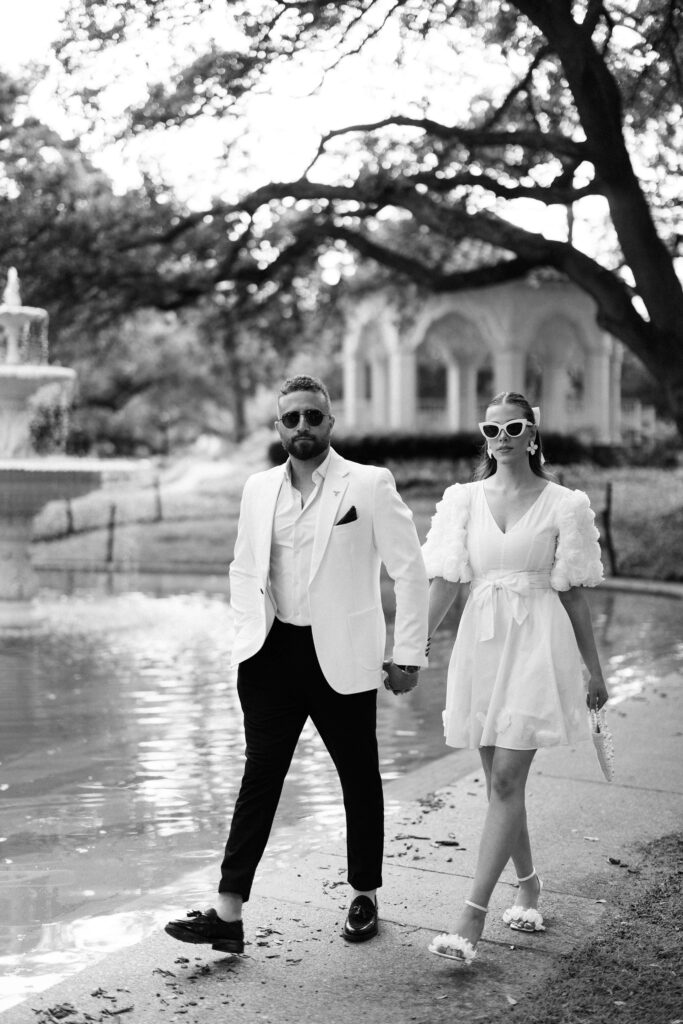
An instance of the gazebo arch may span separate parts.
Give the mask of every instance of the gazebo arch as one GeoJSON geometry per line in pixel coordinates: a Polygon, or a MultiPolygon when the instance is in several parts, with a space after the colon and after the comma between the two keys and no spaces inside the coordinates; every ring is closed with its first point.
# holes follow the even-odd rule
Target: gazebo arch
{"type": "Polygon", "coordinates": [[[537,324],[528,349],[526,371],[526,390],[534,404],[541,404],[543,411],[543,424],[546,430],[560,433],[575,432],[590,440],[608,441],[610,437],[610,345],[597,331],[591,338],[584,332],[582,324],[565,313],[560,311],[543,317],[537,324]]]}
{"type": "Polygon", "coordinates": [[[349,327],[344,343],[344,424],[350,429],[470,431],[481,417],[492,393],[508,390],[524,390],[533,403],[541,405],[544,430],[561,433],[571,431],[597,443],[614,443],[620,440],[620,345],[597,326],[594,301],[568,281],[536,278],[449,294],[407,297],[399,304],[381,290],[364,297],[349,309],[349,327]]]}
{"type": "Polygon", "coordinates": [[[491,374],[491,353],[479,325],[474,319],[456,311],[442,312],[427,324],[421,337],[416,339],[414,351],[416,370],[416,428],[435,430],[444,429],[453,431],[471,429],[478,416],[480,403],[486,400],[491,374]],[[481,380],[484,373],[486,384],[481,380]]]}
{"type": "Polygon", "coordinates": [[[391,373],[392,344],[388,336],[389,327],[386,315],[375,311],[374,315],[357,323],[356,328],[346,345],[344,373],[346,418],[350,425],[361,424],[365,427],[386,427],[391,421],[391,394],[392,390],[391,373]]]}

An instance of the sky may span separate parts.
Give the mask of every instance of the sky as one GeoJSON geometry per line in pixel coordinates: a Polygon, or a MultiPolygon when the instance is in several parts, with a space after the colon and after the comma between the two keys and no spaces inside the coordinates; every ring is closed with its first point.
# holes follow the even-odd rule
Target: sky
{"type": "Polygon", "coordinates": [[[0,65],[7,70],[17,70],[22,63],[36,58],[40,59],[48,53],[50,42],[57,33],[59,16],[62,8],[61,0],[5,0],[2,13],[2,23],[0,33],[0,65]]]}

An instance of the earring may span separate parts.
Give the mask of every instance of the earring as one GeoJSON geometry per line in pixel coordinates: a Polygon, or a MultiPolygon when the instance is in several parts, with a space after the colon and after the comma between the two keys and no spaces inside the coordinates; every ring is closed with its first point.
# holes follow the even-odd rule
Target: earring
{"type": "Polygon", "coordinates": [[[531,440],[528,445],[526,449],[529,454],[533,456],[539,448],[538,444],[533,440],[531,440]]]}
{"type": "Polygon", "coordinates": [[[495,458],[493,451],[490,447],[491,446],[487,446],[487,454],[490,460],[495,458]]]}

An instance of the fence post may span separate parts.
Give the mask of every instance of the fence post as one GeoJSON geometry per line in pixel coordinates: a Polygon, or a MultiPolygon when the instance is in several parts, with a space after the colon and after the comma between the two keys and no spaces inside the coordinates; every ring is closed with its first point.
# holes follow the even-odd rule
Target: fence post
{"type": "Polygon", "coordinates": [[[111,503],[109,511],[109,517],[107,527],[106,564],[110,566],[113,562],[115,534],[116,516],[116,503],[111,503]]]}
{"type": "Polygon", "coordinates": [[[602,515],[605,548],[607,553],[611,575],[616,578],[619,574],[617,560],[613,541],[612,530],[612,503],[613,491],[612,482],[608,481],[606,485],[605,502],[605,506],[602,515]]]}
{"type": "Polygon", "coordinates": [[[74,533],[74,521],[72,503],[70,497],[65,500],[66,526],[66,535],[69,536],[74,533]]]}
{"type": "Polygon", "coordinates": [[[158,475],[154,477],[153,485],[154,489],[154,522],[161,522],[163,519],[163,511],[161,495],[160,479],[158,475]]]}

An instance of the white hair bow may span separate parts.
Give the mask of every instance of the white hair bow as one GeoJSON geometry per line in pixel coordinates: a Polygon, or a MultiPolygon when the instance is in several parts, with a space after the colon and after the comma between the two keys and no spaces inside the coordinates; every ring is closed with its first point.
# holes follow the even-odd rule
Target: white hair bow
{"type": "MultiPolygon", "coordinates": [[[[532,407],[532,411],[537,429],[540,425],[540,407],[532,407]]],[[[540,464],[543,465],[545,464],[545,459],[543,454],[541,451],[540,458],[540,464]]]]}

